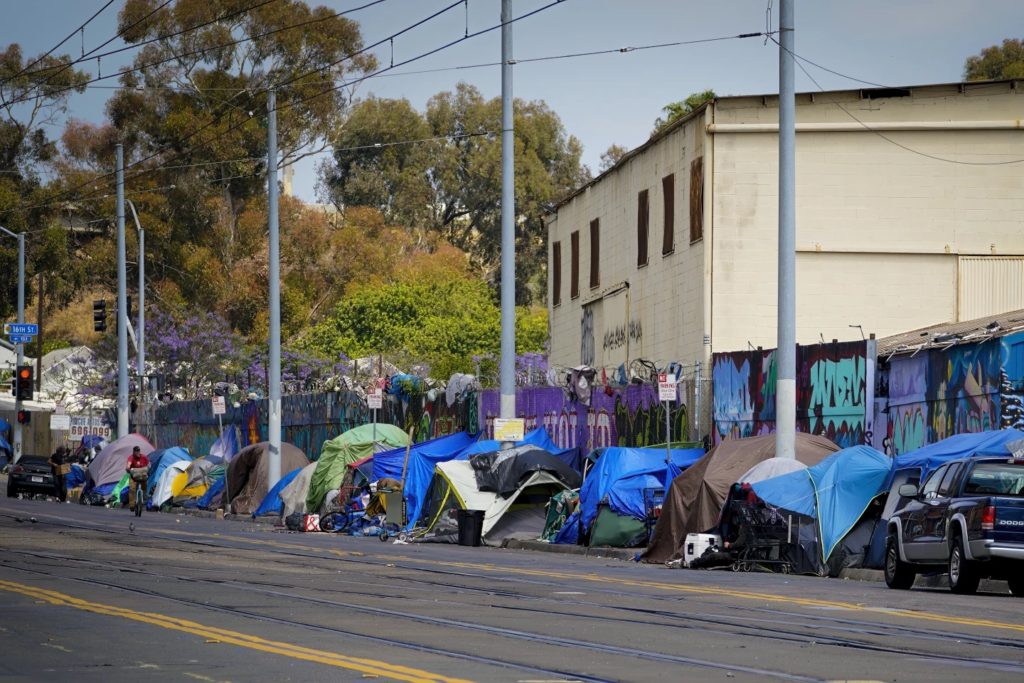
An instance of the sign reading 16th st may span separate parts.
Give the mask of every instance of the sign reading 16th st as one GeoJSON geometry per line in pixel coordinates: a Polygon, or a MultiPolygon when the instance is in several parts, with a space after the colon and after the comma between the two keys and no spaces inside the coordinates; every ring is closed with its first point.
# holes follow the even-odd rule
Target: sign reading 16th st
{"type": "Polygon", "coordinates": [[[38,325],[33,323],[4,323],[4,334],[9,335],[38,335],[38,325]]]}

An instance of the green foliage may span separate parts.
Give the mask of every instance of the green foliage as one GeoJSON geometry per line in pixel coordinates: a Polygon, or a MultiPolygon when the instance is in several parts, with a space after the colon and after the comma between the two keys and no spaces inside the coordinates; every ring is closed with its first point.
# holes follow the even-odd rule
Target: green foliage
{"type": "MultiPolygon", "coordinates": [[[[431,279],[409,279],[383,285],[359,287],[344,298],[330,317],[312,330],[305,340],[306,348],[328,357],[338,357],[340,353],[353,358],[369,355],[383,354],[390,359],[401,360],[407,368],[410,360],[428,364],[433,377],[447,377],[456,372],[474,372],[473,355],[497,354],[500,349],[500,312],[485,282],[459,276],[450,276],[431,279]]],[[[517,347],[529,351],[541,351],[547,339],[547,318],[546,309],[517,310],[517,347]]]]}
{"type": "Polygon", "coordinates": [[[1012,79],[1024,79],[1024,41],[1017,39],[1004,39],[1002,46],[994,45],[984,49],[979,54],[966,59],[964,69],[964,81],[1012,79]]]}
{"type": "Polygon", "coordinates": [[[709,89],[702,92],[693,93],[684,100],[670,103],[662,108],[664,116],[656,119],[654,123],[653,135],[674,121],[691,113],[707,102],[715,99],[716,94],[713,90],[709,89]]]}
{"type": "MultiPolygon", "coordinates": [[[[423,115],[414,111],[407,101],[370,99],[357,104],[341,132],[332,163],[322,169],[324,184],[330,198],[340,209],[366,204],[381,209],[388,219],[413,230],[426,228],[437,232],[456,247],[469,253],[473,263],[492,283],[499,280],[501,232],[501,99],[485,100],[475,87],[462,83],[452,92],[443,92],[431,98],[423,115]],[[391,141],[440,138],[412,145],[385,146],[391,141]],[[351,150],[378,142],[381,148],[351,150]]],[[[580,163],[582,148],[577,138],[567,135],[557,115],[544,102],[517,100],[514,105],[517,281],[531,285],[517,292],[517,300],[526,304],[544,292],[544,216],[550,206],[587,177],[580,163]]]]}
{"type": "Polygon", "coordinates": [[[609,169],[619,162],[628,152],[626,148],[616,144],[612,144],[608,148],[600,157],[600,161],[599,172],[603,172],[609,169]]]}

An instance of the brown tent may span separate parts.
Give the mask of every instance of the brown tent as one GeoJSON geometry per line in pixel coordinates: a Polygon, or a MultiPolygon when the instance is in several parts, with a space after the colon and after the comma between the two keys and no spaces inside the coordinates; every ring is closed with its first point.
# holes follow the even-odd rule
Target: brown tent
{"type": "MultiPolygon", "coordinates": [[[[230,501],[230,510],[237,514],[253,514],[269,491],[269,442],[261,442],[244,448],[233,458],[228,466],[226,476],[226,500],[230,501]]],[[[282,443],[280,457],[282,474],[306,466],[310,461],[300,449],[289,443],[282,443]]]]}
{"type": "MultiPolygon", "coordinates": [[[[673,480],[655,528],[651,543],[641,558],[644,562],[661,563],[682,556],[682,547],[687,533],[702,533],[714,527],[731,486],[752,466],[775,456],[776,436],[772,435],[725,440],[673,480]]],[[[797,432],[795,446],[797,460],[808,466],[814,465],[839,449],[834,443],[823,437],[797,432]]]]}

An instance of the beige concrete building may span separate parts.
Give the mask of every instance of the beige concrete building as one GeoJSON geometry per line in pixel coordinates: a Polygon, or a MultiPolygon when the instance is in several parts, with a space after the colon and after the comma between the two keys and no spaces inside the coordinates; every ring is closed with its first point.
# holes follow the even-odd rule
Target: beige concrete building
{"type": "MultiPolygon", "coordinates": [[[[797,343],[860,338],[861,332],[885,336],[938,323],[964,320],[1024,307],[1024,80],[798,94],[797,98],[797,343]]],[[[548,225],[548,291],[553,365],[613,368],[641,357],[658,363],[706,361],[712,352],[776,346],[777,210],[777,96],[721,97],[673,124],[559,204],[548,225]]]]}

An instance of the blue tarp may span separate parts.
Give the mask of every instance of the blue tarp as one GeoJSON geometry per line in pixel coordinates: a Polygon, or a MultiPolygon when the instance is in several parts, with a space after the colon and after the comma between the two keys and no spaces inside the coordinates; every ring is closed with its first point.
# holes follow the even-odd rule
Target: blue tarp
{"type": "Polygon", "coordinates": [[[196,506],[200,509],[208,509],[213,499],[223,491],[225,484],[225,476],[222,475],[211,483],[206,492],[196,502],[196,506]]]}
{"type": "Polygon", "coordinates": [[[76,463],[71,465],[70,471],[65,477],[65,488],[70,489],[75,488],[84,484],[86,477],[86,469],[79,464],[76,463]]]}
{"type": "MultiPolygon", "coordinates": [[[[416,445],[410,455],[408,468],[403,488],[407,512],[408,528],[412,528],[419,519],[434,472],[434,468],[437,463],[453,460],[467,460],[471,454],[493,452],[501,448],[501,442],[490,440],[475,441],[469,436],[470,441],[459,450],[449,450],[438,447],[416,451],[416,445]]],[[[539,428],[526,434],[524,439],[514,445],[531,445],[540,447],[555,455],[566,453],[556,448],[543,428],[539,428]]],[[[375,477],[378,471],[375,463],[374,470],[375,477]]],[[[375,461],[383,454],[376,454],[375,461]]],[[[429,444],[442,441],[438,439],[429,444]]]]}
{"type": "Polygon", "coordinates": [[[147,485],[147,497],[151,497],[162,473],[173,463],[183,461],[193,461],[192,457],[185,448],[176,446],[168,448],[156,450],[148,456],[150,460],[150,464],[147,485]]]}
{"type": "MultiPolygon", "coordinates": [[[[410,462],[415,453],[438,454],[457,453],[473,443],[474,438],[467,433],[462,432],[418,443],[412,445],[410,451],[410,462]]],[[[386,477],[398,480],[402,480],[402,469],[405,461],[406,447],[376,453],[373,457],[372,476],[373,481],[386,477]]]]}
{"type": "Polygon", "coordinates": [[[766,503],[817,519],[822,551],[822,561],[826,562],[833,550],[859,520],[872,500],[883,491],[891,470],[892,462],[890,458],[870,447],[861,445],[838,451],[810,468],[752,484],[753,491],[766,503]]]}
{"type": "Polygon", "coordinates": [[[921,469],[921,481],[930,472],[948,461],[978,455],[1008,455],[1005,444],[1010,441],[1024,438],[1024,433],[1015,429],[1004,430],[955,435],[935,443],[896,457],[894,461],[893,472],[908,469],[921,469]]]}
{"type": "Polygon", "coordinates": [[[10,445],[6,439],[0,434],[0,450],[6,451],[8,453],[12,453],[13,451],[10,445]]]}
{"type": "Polygon", "coordinates": [[[235,428],[232,426],[224,431],[223,436],[218,438],[210,448],[209,456],[212,462],[215,458],[220,458],[222,462],[228,462],[238,453],[240,449],[235,428]]]}
{"type": "Polygon", "coordinates": [[[584,529],[589,529],[597,515],[598,504],[607,497],[610,508],[619,514],[629,515],[642,520],[645,516],[643,494],[643,488],[662,488],[666,490],[674,477],[702,457],[705,452],[701,449],[677,449],[670,451],[670,462],[666,471],[666,450],[660,449],[627,448],[612,447],[601,450],[595,464],[587,474],[580,493],[584,529]]]}
{"type": "Polygon", "coordinates": [[[258,507],[253,513],[253,517],[274,514],[280,515],[283,510],[283,503],[279,496],[280,492],[294,479],[303,468],[299,467],[282,476],[276,485],[270,489],[258,507]]]}

